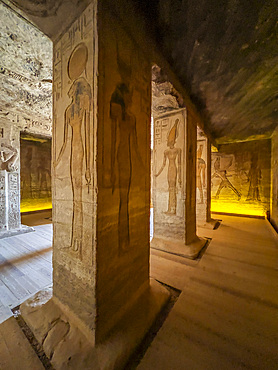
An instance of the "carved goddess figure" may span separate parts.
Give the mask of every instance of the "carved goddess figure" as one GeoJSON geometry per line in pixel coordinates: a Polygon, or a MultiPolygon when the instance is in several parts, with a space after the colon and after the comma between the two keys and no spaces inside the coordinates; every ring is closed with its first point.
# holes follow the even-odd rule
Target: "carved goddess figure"
{"type": "Polygon", "coordinates": [[[197,187],[199,191],[200,197],[200,202],[202,205],[204,201],[203,192],[203,187],[206,187],[206,176],[205,178],[206,170],[206,163],[202,157],[203,146],[201,143],[197,151],[197,179],[196,177],[197,183],[197,187]]]}
{"type": "Polygon", "coordinates": [[[168,207],[166,214],[172,215],[176,214],[176,209],[177,201],[176,197],[177,179],[178,178],[179,185],[181,186],[181,153],[182,153],[180,148],[175,148],[176,139],[178,135],[177,128],[180,119],[176,119],[175,123],[171,129],[168,135],[167,145],[169,148],[164,151],[164,157],[162,166],[155,176],[159,176],[162,172],[166,165],[167,159],[169,163],[168,168],[168,173],[167,177],[168,181],[168,188],[169,192],[168,207]]]}
{"type": "Polygon", "coordinates": [[[18,168],[17,168],[15,164],[18,158],[18,150],[10,145],[6,143],[1,143],[0,152],[0,167],[1,171],[3,169],[8,171],[9,172],[17,171],[18,168]]]}
{"type": "Polygon", "coordinates": [[[90,127],[91,91],[91,87],[85,78],[80,75],[85,70],[87,59],[87,47],[83,44],[79,44],[74,50],[69,58],[68,67],[68,73],[73,82],[68,92],[68,95],[71,101],[65,111],[64,118],[64,136],[63,143],[58,158],[54,164],[55,168],[61,160],[65,151],[68,141],[68,130],[71,129],[70,156],[70,175],[72,187],[73,199],[72,234],[71,237],[71,249],[75,252],[81,252],[82,239],[83,233],[83,216],[82,191],[83,177],[85,179],[88,190],[91,183],[90,160],[90,127]],[[85,163],[85,172],[84,169],[84,161],[85,163]]]}
{"type": "Polygon", "coordinates": [[[143,167],[143,163],[138,149],[136,127],[136,120],[131,111],[132,97],[132,93],[127,85],[123,83],[117,84],[117,86],[111,97],[110,104],[110,117],[112,125],[111,130],[111,175],[112,195],[116,187],[116,177],[115,168],[119,169],[118,170],[119,204],[118,226],[119,244],[119,248],[121,252],[128,250],[130,244],[129,223],[129,195],[131,183],[132,171],[132,159],[131,154],[133,148],[141,166],[143,167]]]}

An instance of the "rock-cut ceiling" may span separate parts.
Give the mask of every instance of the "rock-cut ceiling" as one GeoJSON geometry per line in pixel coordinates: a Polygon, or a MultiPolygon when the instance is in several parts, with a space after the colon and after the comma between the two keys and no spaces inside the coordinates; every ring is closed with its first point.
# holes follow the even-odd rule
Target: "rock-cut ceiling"
{"type": "Polygon", "coordinates": [[[204,117],[209,130],[218,142],[225,142],[269,137],[277,125],[278,117],[278,45],[277,40],[278,0],[196,0],[152,0],[145,2],[138,0],[133,0],[153,27],[153,33],[161,50],[181,82],[186,88],[195,104],[202,113],[204,117]]]}
{"type": "Polygon", "coordinates": [[[12,113],[18,115],[24,119],[40,123],[42,125],[51,125],[52,119],[52,43],[49,38],[28,22],[6,6],[0,3],[0,116],[4,117],[12,113]]]}
{"type": "MultiPolygon", "coordinates": [[[[278,0],[196,0],[152,0],[146,1],[132,0],[138,9],[149,22],[149,35],[153,29],[152,35],[164,56],[181,82],[187,90],[192,100],[204,117],[206,126],[218,143],[264,138],[269,137],[277,125],[278,111],[278,69],[277,38],[278,0]]],[[[30,101],[24,95],[29,94],[36,103],[37,115],[42,114],[43,103],[42,96],[49,93],[50,68],[43,69],[51,59],[40,42],[32,42],[32,57],[24,53],[23,38],[39,32],[29,30],[28,26],[21,24],[19,31],[15,32],[11,15],[3,13],[6,18],[1,23],[1,49],[12,56],[10,60],[3,58],[1,65],[1,72],[6,87],[8,77],[13,78],[11,74],[7,77],[6,71],[16,69],[18,74],[26,78],[26,92],[21,94],[27,108],[30,101]],[[10,64],[21,59],[24,63],[19,68],[10,64]]],[[[89,0],[80,1],[74,0],[70,2],[49,0],[45,1],[31,0],[4,0],[5,2],[17,7],[18,11],[25,10],[34,23],[48,16],[51,22],[42,22],[51,28],[47,34],[52,37],[62,13],[65,20],[65,28],[75,14],[71,7],[79,10],[85,7],[89,0]]],[[[159,106],[164,98],[162,88],[169,92],[169,106],[181,105],[180,98],[172,85],[160,81],[160,86],[152,86],[159,106]]],[[[11,108],[19,102],[18,96],[9,87],[7,100],[0,102],[11,108]]],[[[18,103],[18,110],[24,107],[18,103]]]]}

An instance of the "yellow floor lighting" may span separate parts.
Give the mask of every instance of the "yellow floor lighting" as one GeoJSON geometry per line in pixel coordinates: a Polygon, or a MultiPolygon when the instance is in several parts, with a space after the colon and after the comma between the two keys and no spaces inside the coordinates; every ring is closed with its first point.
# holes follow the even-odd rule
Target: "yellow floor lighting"
{"type": "Polygon", "coordinates": [[[26,212],[38,211],[39,210],[52,209],[52,202],[51,198],[47,198],[43,199],[22,199],[20,207],[21,213],[26,212]]]}
{"type": "Polygon", "coordinates": [[[227,201],[221,200],[223,201],[212,199],[211,206],[211,211],[214,212],[218,212],[230,214],[236,214],[254,216],[261,216],[265,217],[266,215],[266,208],[264,204],[261,204],[250,202],[243,203],[235,201],[227,201]]]}

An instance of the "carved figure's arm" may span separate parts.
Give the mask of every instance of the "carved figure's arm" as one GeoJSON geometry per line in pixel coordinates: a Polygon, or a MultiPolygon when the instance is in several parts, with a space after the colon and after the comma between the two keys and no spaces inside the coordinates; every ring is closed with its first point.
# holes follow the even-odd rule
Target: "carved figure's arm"
{"type": "Polygon", "coordinates": [[[62,146],[59,154],[57,160],[53,162],[54,169],[57,166],[61,160],[62,157],[65,151],[67,143],[68,131],[68,126],[69,124],[68,119],[69,121],[68,114],[68,110],[66,110],[64,116],[64,137],[62,146]]]}
{"type": "Polygon", "coordinates": [[[182,152],[180,148],[178,148],[178,180],[180,187],[182,183],[181,174],[181,156],[182,152]]]}
{"type": "Polygon", "coordinates": [[[110,108],[111,128],[111,175],[112,195],[116,187],[115,186],[116,179],[115,172],[115,168],[116,148],[116,140],[117,130],[118,120],[122,119],[122,108],[120,104],[115,103],[111,102],[113,103],[110,103],[110,108]]]}
{"type": "Polygon", "coordinates": [[[85,134],[85,157],[86,167],[85,176],[86,182],[88,186],[91,184],[91,180],[90,161],[90,103],[89,96],[86,96],[84,110],[84,114],[85,134]]]}
{"type": "Polygon", "coordinates": [[[133,115],[132,117],[132,121],[133,119],[132,126],[132,132],[131,130],[132,135],[133,147],[134,145],[135,152],[142,168],[143,169],[145,170],[145,164],[144,164],[141,156],[140,153],[138,145],[137,137],[136,124],[136,119],[133,115]]]}
{"type": "Polygon", "coordinates": [[[203,181],[203,186],[206,187],[206,164],[204,163],[202,167],[202,181],[203,179],[202,183],[203,181]]]}
{"type": "Polygon", "coordinates": [[[166,165],[167,156],[166,153],[167,152],[165,149],[164,153],[164,157],[162,166],[155,176],[156,177],[158,177],[161,173],[166,165]]]}

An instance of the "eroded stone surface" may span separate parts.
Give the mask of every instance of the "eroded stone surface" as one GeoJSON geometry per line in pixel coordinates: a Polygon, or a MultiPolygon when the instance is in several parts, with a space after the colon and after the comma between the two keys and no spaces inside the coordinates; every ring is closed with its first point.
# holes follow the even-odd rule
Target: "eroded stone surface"
{"type": "Polygon", "coordinates": [[[23,303],[20,307],[21,313],[28,326],[29,326],[39,343],[42,344],[45,339],[47,334],[52,327],[55,322],[60,318],[61,312],[53,302],[51,299],[52,295],[52,289],[51,288],[38,292],[33,298],[29,299],[23,303]]]}
{"type": "Polygon", "coordinates": [[[19,155],[20,151],[19,134],[19,130],[17,127],[11,126],[7,120],[0,118],[0,232],[8,233],[12,230],[21,228],[20,207],[20,185],[19,181],[20,170],[19,155]]]}
{"type": "Polygon", "coordinates": [[[54,351],[59,343],[62,341],[69,331],[70,327],[69,323],[65,322],[61,320],[56,320],[58,321],[55,321],[52,327],[49,331],[43,343],[43,348],[47,356],[50,358],[53,356],[54,351]]]}
{"type": "MultiPolygon", "coordinates": [[[[82,332],[81,328],[77,326],[75,315],[68,311],[66,312],[61,309],[62,306],[57,305],[57,299],[53,300],[50,288],[40,292],[20,306],[21,313],[23,318],[37,339],[43,346],[44,351],[51,361],[55,369],[86,369],[90,368],[99,369],[109,369],[122,368],[142,339],[159,313],[170,297],[169,292],[157,282],[152,280],[149,288],[141,294],[135,302],[133,303],[125,317],[120,320],[108,338],[95,346],[88,339],[88,333],[82,332]]],[[[93,338],[93,331],[91,335],[93,338]]]]}
{"type": "Polygon", "coordinates": [[[1,52],[0,63],[0,116],[4,117],[14,124],[19,125],[21,129],[42,134],[51,134],[52,116],[52,44],[50,40],[36,28],[20,17],[2,3],[0,5],[0,25],[0,48],[1,52]]]}

